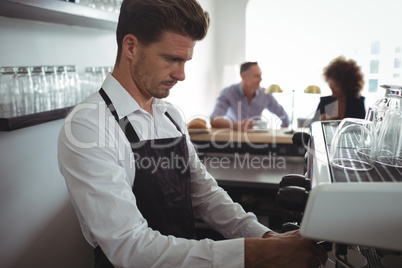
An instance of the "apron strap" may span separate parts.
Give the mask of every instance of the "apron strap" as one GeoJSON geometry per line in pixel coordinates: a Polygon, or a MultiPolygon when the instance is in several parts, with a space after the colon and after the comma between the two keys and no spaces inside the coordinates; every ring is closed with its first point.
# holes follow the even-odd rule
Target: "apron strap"
{"type": "Polygon", "coordinates": [[[125,132],[128,139],[130,143],[136,143],[140,141],[140,140],[137,134],[133,128],[126,115],[124,118],[120,119],[114,106],[110,99],[102,87],[99,91],[99,92],[104,101],[105,101],[106,105],[109,109],[123,131],[125,132]]]}
{"type": "Polygon", "coordinates": [[[119,121],[119,118],[115,108],[113,104],[110,99],[102,87],[99,91],[100,94],[104,101],[105,101],[106,105],[109,109],[117,122],[119,121]]]}
{"type": "Polygon", "coordinates": [[[176,127],[179,132],[183,134],[184,134],[181,130],[179,126],[173,119],[168,112],[165,112],[165,114],[171,121],[176,127]]]}

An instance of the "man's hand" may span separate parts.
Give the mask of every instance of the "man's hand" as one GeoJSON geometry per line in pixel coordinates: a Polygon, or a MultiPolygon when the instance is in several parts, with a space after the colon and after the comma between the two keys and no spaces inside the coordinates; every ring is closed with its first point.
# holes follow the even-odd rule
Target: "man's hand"
{"type": "Polygon", "coordinates": [[[273,232],[268,232],[264,234],[264,238],[245,238],[245,268],[257,267],[278,268],[286,267],[287,268],[316,268],[325,263],[327,259],[327,254],[324,248],[319,245],[315,242],[301,237],[298,230],[296,231],[292,231],[281,234],[273,232]]]}

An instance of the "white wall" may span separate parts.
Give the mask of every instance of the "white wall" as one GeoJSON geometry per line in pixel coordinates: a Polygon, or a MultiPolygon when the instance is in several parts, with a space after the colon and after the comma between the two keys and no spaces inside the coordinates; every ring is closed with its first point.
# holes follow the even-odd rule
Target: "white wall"
{"type": "Polygon", "coordinates": [[[0,267],[66,267],[93,267],[93,256],[92,249],[83,237],[75,212],[69,200],[64,181],[59,171],[57,163],[57,151],[56,147],[58,134],[64,120],[63,119],[10,132],[0,132],[0,213],[1,217],[0,226],[0,267]]]}
{"type": "Polygon", "coordinates": [[[20,66],[43,65],[76,65],[80,72],[87,66],[110,66],[114,65],[117,48],[114,31],[80,27],[26,20],[0,17],[0,66],[20,66]]]}
{"type": "Polygon", "coordinates": [[[225,87],[229,86],[230,84],[240,80],[240,64],[245,61],[246,29],[246,7],[249,0],[218,0],[215,4],[217,15],[214,19],[216,20],[217,36],[215,43],[216,53],[216,70],[218,74],[217,82],[217,86],[220,86],[219,91],[225,87]],[[228,80],[224,81],[224,70],[225,66],[237,66],[236,75],[232,81],[228,80]]]}
{"type": "Polygon", "coordinates": [[[245,59],[245,11],[248,0],[201,0],[200,3],[205,10],[209,12],[211,19],[211,24],[207,37],[196,45],[193,59],[187,63],[186,74],[186,80],[180,83],[172,89],[171,94],[167,100],[178,106],[182,111],[188,121],[195,116],[200,116],[209,118],[215,105],[215,101],[223,87],[227,86],[240,80],[239,70],[239,66],[245,59]],[[234,66],[235,70],[235,74],[228,77],[231,79],[224,79],[224,72],[225,66],[234,66]]]}

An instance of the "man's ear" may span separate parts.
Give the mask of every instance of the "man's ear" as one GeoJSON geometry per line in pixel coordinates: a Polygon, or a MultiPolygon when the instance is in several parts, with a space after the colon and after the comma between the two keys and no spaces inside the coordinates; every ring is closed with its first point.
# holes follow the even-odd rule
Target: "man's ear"
{"type": "Polygon", "coordinates": [[[127,58],[132,59],[136,53],[136,52],[138,45],[138,40],[135,36],[131,34],[127,34],[123,39],[122,46],[122,54],[127,58]]]}

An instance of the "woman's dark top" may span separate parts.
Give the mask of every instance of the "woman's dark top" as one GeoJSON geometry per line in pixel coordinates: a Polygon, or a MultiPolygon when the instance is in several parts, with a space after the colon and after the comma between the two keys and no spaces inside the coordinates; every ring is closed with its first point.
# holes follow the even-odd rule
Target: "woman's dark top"
{"type": "MultiPolygon", "coordinates": [[[[365,106],[364,101],[365,103],[365,99],[362,95],[360,98],[348,98],[347,100],[345,113],[344,117],[347,118],[359,118],[364,119],[366,114],[365,106]]],[[[320,102],[316,111],[316,113],[313,120],[311,121],[315,121],[319,120],[320,115],[325,114],[331,114],[332,111],[334,107],[334,103],[336,102],[336,99],[331,96],[323,96],[325,97],[321,97],[320,102]]]]}

